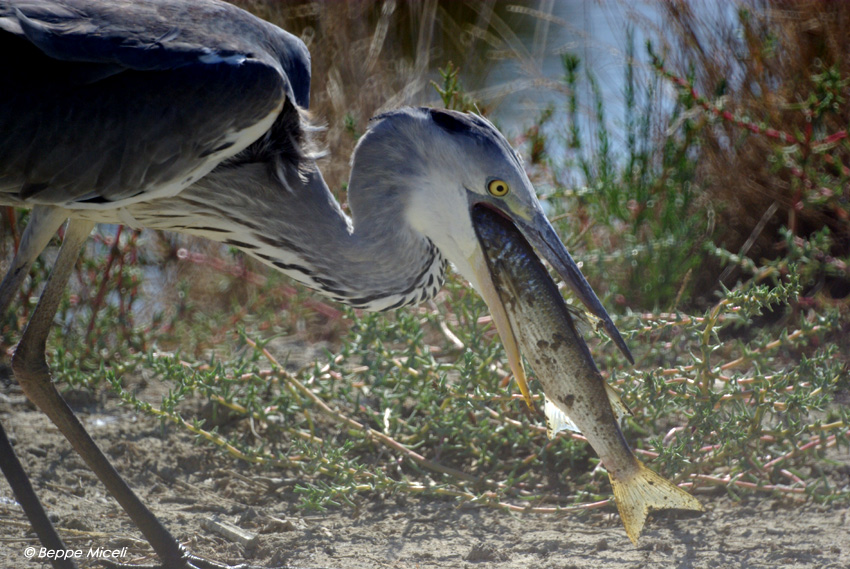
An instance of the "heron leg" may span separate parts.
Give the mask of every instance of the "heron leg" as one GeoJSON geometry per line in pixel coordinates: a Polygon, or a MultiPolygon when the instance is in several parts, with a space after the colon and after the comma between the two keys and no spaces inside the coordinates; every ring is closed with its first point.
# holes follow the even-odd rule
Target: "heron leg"
{"type": "MultiPolygon", "coordinates": [[[[33,263],[65,220],[67,213],[60,209],[46,206],[38,206],[31,211],[30,222],[26,228],[17,253],[0,286],[0,315],[5,315],[10,307],[14,296],[19,290],[33,263]]],[[[0,425],[0,468],[7,479],[16,499],[23,509],[42,545],[53,550],[65,550],[66,546],[54,528],[36,494],[24,469],[15,453],[11,443],[1,422],[0,425]]],[[[76,569],[76,564],[71,559],[52,559],[51,563],[54,569],[76,569]]]]}
{"type": "Polygon", "coordinates": [[[154,548],[163,561],[175,567],[184,567],[182,548],[130,489],[97,446],[54,386],[45,358],[46,340],[65,287],[80,251],[93,226],[92,222],[70,219],[65,232],[65,238],[50,276],[14,354],[12,362],[13,371],[27,397],[53,421],[80,455],[130,516],[154,548]]]}
{"type": "MultiPolygon", "coordinates": [[[[63,292],[79,253],[93,226],[93,222],[71,219],[65,231],[65,238],[48,281],[15,352],[12,363],[14,373],[27,397],[50,418],[129,516],[151,545],[162,563],[161,567],[169,569],[238,569],[199,558],[188,553],[135,494],[112,465],[93,440],[55,387],[45,357],[46,341],[63,292]]],[[[110,564],[114,567],[123,567],[119,564],[110,564]]]]}
{"type": "MultiPolygon", "coordinates": [[[[67,549],[63,541],[54,528],[36,494],[27,475],[18,459],[3,427],[0,422],[0,467],[15,495],[16,499],[24,511],[43,546],[52,550],[63,550],[67,549]]],[[[54,569],[76,569],[76,565],[71,559],[52,559],[51,563],[54,569]]]]}
{"type": "Polygon", "coordinates": [[[0,286],[0,315],[4,316],[10,307],[15,294],[19,291],[35,260],[47,246],[49,242],[67,218],[67,211],[49,206],[35,206],[30,213],[30,220],[27,225],[21,240],[19,248],[0,286]]]}

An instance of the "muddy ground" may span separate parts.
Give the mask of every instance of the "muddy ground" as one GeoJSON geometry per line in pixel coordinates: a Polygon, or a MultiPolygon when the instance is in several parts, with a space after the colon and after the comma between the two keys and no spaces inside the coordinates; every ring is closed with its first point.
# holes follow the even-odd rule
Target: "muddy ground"
{"type": "MultiPolygon", "coordinates": [[[[305,514],[292,507],[294,481],[228,459],[207,446],[194,444],[190,436],[110,402],[73,404],[84,423],[133,488],[184,544],[196,553],[233,563],[245,562],[262,567],[294,567],[308,569],[400,568],[407,569],[452,568],[498,569],[589,568],[830,568],[850,568],[850,528],[846,505],[832,507],[752,495],[737,503],[720,493],[700,496],[709,511],[697,519],[673,514],[653,517],[636,548],[628,541],[614,509],[564,517],[509,514],[478,506],[458,506],[451,501],[401,496],[366,500],[358,510],[348,508],[321,514],[305,514]],[[210,530],[208,520],[218,518],[256,535],[248,548],[210,530]]],[[[0,418],[14,439],[17,451],[70,548],[83,551],[82,567],[98,567],[98,561],[87,557],[89,548],[126,549],[122,562],[153,562],[150,550],[127,518],[44,415],[34,410],[14,388],[0,388],[0,418]]],[[[25,557],[26,548],[38,546],[4,478],[0,480],[0,568],[49,567],[25,557]]],[[[834,452],[839,479],[850,477],[850,454],[844,449],[834,452]]]]}

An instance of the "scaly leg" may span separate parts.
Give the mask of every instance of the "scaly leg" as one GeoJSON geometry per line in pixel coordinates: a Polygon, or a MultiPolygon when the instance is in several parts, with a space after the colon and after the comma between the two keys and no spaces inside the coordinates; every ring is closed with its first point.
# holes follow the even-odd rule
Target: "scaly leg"
{"type": "Polygon", "coordinates": [[[148,541],[162,562],[162,567],[170,569],[237,569],[195,557],[186,551],[142,502],[125,482],[93,440],[54,386],[45,357],[46,341],[64,289],[79,253],[93,226],[91,222],[71,219],[65,233],[65,238],[49,279],[15,353],[12,363],[14,373],[27,397],[50,418],[126,512],[148,541]]]}
{"type": "MultiPolygon", "coordinates": [[[[0,286],[0,316],[4,316],[10,307],[15,294],[19,291],[34,261],[46,246],[66,218],[66,212],[57,208],[39,206],[33,209],[16,255],[0,286]]],[[[46,548],[54,550],[65,550],[66,546],[51,523],[30,482],[28,477],[15,453],[1,422],[0,424],[0,469],[6,477],[18,501],[41,542],[46,548]]],[[[50,561],[55,569],[76,569],[76,564],[70,559],[54,559],[50,561]]]]}
{"type": "MultiPolygon", "coordinates": [[[[0,467],[15,495],[16,499],[26,514],[42,545],[51,550],[66,550],[67,548],[50,521],[31,484],[28,477],[16,455],[3,427],[0,422],[0,467]]],[[[51,559],[51,563],[54,569],[76,569],[76,565],[71,559],[51,559]]]]}

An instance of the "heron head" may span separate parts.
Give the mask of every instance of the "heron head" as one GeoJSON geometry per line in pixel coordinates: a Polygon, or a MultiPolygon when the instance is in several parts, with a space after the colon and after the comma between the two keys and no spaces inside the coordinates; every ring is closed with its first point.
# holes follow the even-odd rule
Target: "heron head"
{"type": "Polygon", "coordinates": [[[381,116],[365,138],[384,138],[387,144],[369,145],[361,143],[357,153],[372,153],[370,164],[390,165],[384,175],[401,181],[396,189],[403,198],[385,202],[401,204],[402,214],[414,231],[428,238],[485,299],[504,345],[515,378],[526,399],[530,401],[516,337],[495,287],[474,228],[471,214],[474,207],[483,206],[498,212],[512,223],[564,280],[591,312],[600,318],[607,332],[631,362],[633,357],[603,306],[547,219],[518,155],[494,125],[484,118],[474,114],[424,108],[400,110],[381,116]]]}

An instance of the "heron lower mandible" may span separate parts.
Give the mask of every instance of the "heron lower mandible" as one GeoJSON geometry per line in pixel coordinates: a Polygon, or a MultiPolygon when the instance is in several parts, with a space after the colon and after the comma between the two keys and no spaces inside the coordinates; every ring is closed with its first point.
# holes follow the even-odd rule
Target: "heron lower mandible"
{"type": "MultiPolygon", "coordinates": [[[[604,309],[544,215],[518,155],[490,122],[477,115],[425,108],[403,108],[376,117],[354,151],[348,191],[350,218],[333,198],[318,169],[305,112],[309,102],[310,60],[305,44],[282,29],[218,0],[0,0],[0,47],[4,56],[0,93],[0,203],[33,210],[18,251],[0,287],[0,308],[5,314],[38,254],[67,219],[64,240],[47,285],[15,351],[11,366],[26,395],[51,418],[144,534],[165,567],[223,567],[188,554],[115,471],[54,387],[45,358],[45,344],[59,300],[79,252],[95,223],[113,223],[188,233],[232,245],[338,302],[369,310],[391,309],[429,299],[440,289],[449,261],[483,295],[492,313],[519,387],[528,394],[517,343],[492,283],[470,218],[471,207],[482,203],[511,221],[569,284],[629,358],[629,351],[604,309]]],[[[62,543],[43,511],[1,428],[0,464],[44,545],[59,549],[62,543]]],[[[58,560],[54,567],[74,567],[71,561],[58,560]]]]}

